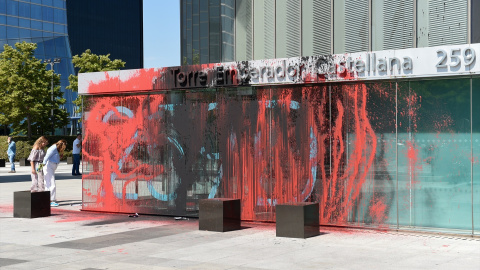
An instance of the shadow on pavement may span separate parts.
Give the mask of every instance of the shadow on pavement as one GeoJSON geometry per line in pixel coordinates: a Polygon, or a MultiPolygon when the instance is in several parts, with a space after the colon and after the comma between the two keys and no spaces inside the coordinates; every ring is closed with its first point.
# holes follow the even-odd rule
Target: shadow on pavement
{"type": "MultiPolygon", "coordinates": [[[[2,175],[0,178],[0,183],[8,183],[25,182],[29,182],[31,181],[31,177],[30,175],[20,174],[9,174],[7,175],[2,175]]],[[[82,180],[81,176],[72,176],[71,174],[67,173],[60,173],[55,175],[56,182],[58,180],[68,180],[75,179],[82,180]]]]}

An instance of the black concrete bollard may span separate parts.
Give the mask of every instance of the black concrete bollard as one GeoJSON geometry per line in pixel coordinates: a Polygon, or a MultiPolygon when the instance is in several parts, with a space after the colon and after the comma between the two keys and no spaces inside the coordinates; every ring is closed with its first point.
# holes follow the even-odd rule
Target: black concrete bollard
{"type": "Polygon", "coordinates": [[[30,166],[30,161],[24,158],[20,158],[22,159],[19,159],[20,165],[21,166],[30,166]]]}
{"type": "Polygon", "coordinates": [[[35,192],[27,191],[18,191],[14,193],[14,217],[21,218],[33,218],[51,216],[50,199],[50,191],[35,192]]]}
{"type": "Polygon", "coordinates": [[[239,230],[241,227],[241,220],[240,216],[241,212],[241,206],[240,199],[216,198],[214,199],[203,199],[199,201],[199,230],[205,230],[210,231],[223,232],[235,230],[239,230]]]}
{"type": "Polygon", "coordinates": [[[0,159],[0,167],[6,167],[6,160],[4,159],[0,159]]]}
{"type": "Polygon", "coordinates": [[[279,237],[302,238],[306,238],[319,235],[319,203],[298,202],[296,203],[276,204],[276,236],[279,237]]]}

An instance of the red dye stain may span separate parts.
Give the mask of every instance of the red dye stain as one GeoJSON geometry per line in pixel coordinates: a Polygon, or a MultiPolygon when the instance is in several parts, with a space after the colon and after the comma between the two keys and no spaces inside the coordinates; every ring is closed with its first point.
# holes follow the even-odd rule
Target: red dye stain
{"type": "MultiPolygon", "coordinates": [[[[352,215],[363,221],[356,212],[362,207],[374,224],[386,222],[388,206],[383,196],[366,197],[361,191],[374,179],[373,170],[377,148],[377,136],[371,124],[367,106],[368,94],[366,84],[361,84],[343,87],[330,97],[327,87],[297,87],[277,89],[253,89],[251,94],[244,95],[219,92],[210,96],[206,93],[178,93],[179,98],[172,94],[159,94],[127,96],[100,96],[87,99],[86,108],[84,162],[90,168],[83,178],[83,209],[133,213],[143,210],[155,213],[164,213],[195,208],[195,203],[187,191],[197,192],[198,197],[217,197],[240,198],[242,202],[242,220],[275,221],[275,206],[280,203],[310,201],[320,202],[322,223],[346,224],[352,215]],[[205,169],[208,163],[217,165],[219,170],[205,169]],[[168,196],[167,200],[161,201],[157,196],[168,196]],[[166,158],[166,153],[175,153],[166,158]]],[[[162,82],[161,71],[150,69],[133,73],[122,82],[122,91],[147,89],[162,82]]],[[[115,84],[107,75],[108,83],[91,84],[91,93],[96,93],[115,84]]],[[[412,144],[411,155],[415,158],[418,154],[412,144]]],[[[412,166],[417,166],[414,158],[412,166]]]]}
{"type": "Polygon", "coordinates": [[[383,201],[379,200],[374,201],[372,198],[372,205],[370,209],[370,214],[375,224],[384,224],[387,218],[386,211],[387,207],[383,201]]]}
{"type": "Polygon", "coordinates": [[[377,139],[368,119],[366,110],[367,92],[366,88],[364,84],[358,84],[347,89],[346,95],[341,95],[342,99],[337,99],[336,104],[337,115],[332,130],[332,173],[324,191],[322,199],[325,206],[323,217],[325,221],[337,224],[343,224],[347,221],[347,217],[352,209],[353,205],[359,198],[362,187],[366,181],[369,171],[373,164],[377,143],[377,139]],[[347,142],[353,147],[350,153],[346,153],[343,135],[345,131],[343,126],[346,109],[352,119],[351,128],[354,132],[353,139],[347,142]],[[351,104],[348,109],[343,105],[342,101],[351,104]],[[346,164],[346,168],[342,169],[346,164]]]}
{"type": "MultiPolygon", "coordinates": [[[[84,188],[84,196],[88,196],[97,201],[93,208],[99,208],[105,211],[119,211],[134,212],[134,208],[129,207],[125,202],[127,195],[127,187],[132,183],[136,185],[138,180],[150,181],[155,177],[163,173],[163,164],[152,165],[144,163],[134,155],[146,150],[146,142],[157,144],[166,137],[155,136],[161,132],[156,115],[161,111],[160,105],[164,102],[163,97],[158,95],[153,97],[141,96],[128,98],[127,104],[122,104],[118,98],[110,97],[99,100],[92,101],[90,112],[85,125],[85,141],[89,141],[88,149],[84,153],[86,162],[93,166],[93,172],[83,175],[84,181],[102,179],[101,184],[94,190],[90,188],[84,188]]],[[[137,195],[135,190],[129,192],[133,196],[137,195]]]]}

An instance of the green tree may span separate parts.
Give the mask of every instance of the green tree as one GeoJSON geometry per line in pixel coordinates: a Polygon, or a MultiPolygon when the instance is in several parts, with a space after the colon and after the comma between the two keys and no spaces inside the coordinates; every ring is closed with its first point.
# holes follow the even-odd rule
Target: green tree
{"type": "MultiPolygon", "coordinates": [[[[104,55],[97,55],[92,53],[90,49],[88,49],[80,55],[82,56],[75,55],[72,59],[72,63],[78,71],[78,73],[98,72],[103,71],[109,71],[118,70],[126,65],[121,59],[110,60],[110,54],[104,55]]],[[[70,84],[66,88],[76,92],[78,92],[78,75],[71,74],[68,79],[70,84]]],[[[74,102],[78,107],[78,112],[82,112],[82,105],[83,97],[79,96],[74,102]]]]}
{"type": "Polygon", "coordinates": [[[47,64],[34,57],[34,52],[37,47],[36,43],[29,43],[25,42],[20,43],[16,43],[14,48],[5,43],[4,47],[4,51],[0,53],[0,125],[11,125],[14,131],[13,136],[20,133],[27,134],[30,139],[34,130],[36,134],[42,131],[51,130],[53,120],[56,128],[60,128],[68,124],[68,113],[59,107],[65,103],[59,84],[60,75],[51,70],[47,70],[47,64]],[[52,77],[54,82],[53,103],[51,99],[52,94],[51,85],[52,77]],[[54,110],[54,120],[50,118],[52,107],[54,110]]]}

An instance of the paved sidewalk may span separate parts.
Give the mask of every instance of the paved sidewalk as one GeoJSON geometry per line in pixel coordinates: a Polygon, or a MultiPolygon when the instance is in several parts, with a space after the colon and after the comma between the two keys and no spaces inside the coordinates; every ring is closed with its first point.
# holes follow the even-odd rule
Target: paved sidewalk
{"type": "Polygon", "coordinates": [[[400,232],[384,232],[364,230],[323,228],[320,236],[304,239],[276,238],[274,224],[243,223],[244,229],[232,232],[222,233],[198,231],[198,219],[176,220],[172,217],[146,216],[141,215],[137,218],[132,218],[125,214],[96,213],[80,211],[81,193],[81,180],[79,176],[71,176],[71,165],[61,164],[57,171],[57,198],[61,207],[52,208],[52,217],[29,219],[13,218],[13,192],[30,188],[29,167],[17,167],[17,174],[8,174],[8,163],[6,168],[0,168],[0,268],[5,269],[237,269],[436,269],[480,269],[480,238],[400,232]]]}

